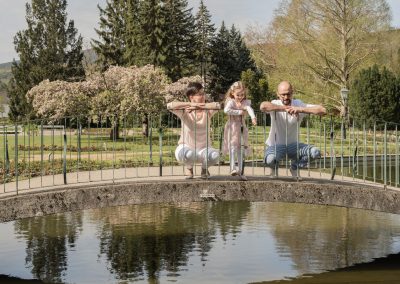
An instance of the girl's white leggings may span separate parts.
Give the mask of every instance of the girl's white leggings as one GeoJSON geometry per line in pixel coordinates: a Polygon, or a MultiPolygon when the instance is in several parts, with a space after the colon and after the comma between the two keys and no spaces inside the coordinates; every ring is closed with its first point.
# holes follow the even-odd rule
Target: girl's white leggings
{"type": "Polygon", "coordinates": [[[229,150],[230,160],[230,171],[236,169],[238,170],[239,174],[242,174],[243,160],[243,158],[241,152],[241,148],[239,147],[231,147],[230,152],[229,150]],[[236,161],[237,163],[237,168],[236,167],[236,161]]]}

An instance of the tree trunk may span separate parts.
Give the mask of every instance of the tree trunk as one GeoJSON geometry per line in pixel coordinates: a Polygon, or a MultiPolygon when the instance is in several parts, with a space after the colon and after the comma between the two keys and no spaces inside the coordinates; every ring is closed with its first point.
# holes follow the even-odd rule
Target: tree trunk
{"type": "Polygon", "coordinates": [[[113,124],[110,131],[110,140],[114,141],[115,140],[119,139],[120,135],[119,137],[119,122],[117,118],[116,117],[116,121],[113,124]]]}
{"type": "Polygon", "coordinates": [[[148,114],[145,114],[142,121],[142,132],[143,136],[147,138],[149,135],[149,123],[148,114]]]}

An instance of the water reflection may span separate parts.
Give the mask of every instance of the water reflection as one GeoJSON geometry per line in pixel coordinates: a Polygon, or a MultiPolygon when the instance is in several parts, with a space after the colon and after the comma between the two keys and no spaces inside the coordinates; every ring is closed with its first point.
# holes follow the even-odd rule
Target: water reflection
{"type": "Polygon", "coordinates": [[[67,269],[67,251],[73,249],[78,235],[78,230],[82,230],[82,219],[80,214],[67,213],[65,214],[59,214],[46,217],[31,218],[19,220],[15,222],[15,232],[26,240],[26,251],[25,264],[30,269],[32,274],[35,278],[50,282],[54,282],[58,283],[62,281],[63,272],[67,269]]]}
{"type": "Polygon", "coordinates": [[[293,204],[288,212],[286,206],[267,206],[265,211],[272,233],[277,241],[277,248],[283,256],[289,254],[297,270],[301,273],[319,272],[348,266],[388,254],[392,251],[393,237],[400,235],[398,218],[393,215],[377,213],[373,214],[369,211],[335,207],[305,206],[298,204],[293,204]],[[285,216],[285,218],[278,217],[285,216]]]}
{"type": "Polygon", "coordinates": [[[21,264],[16,256],[22,255],[31,278],[37,278],[49,283],[116,283],[120,281],[141,281],[151,283],[171,281],[198,283],[228,283],[237,282],[241,283],[270,281],[312,273],[319,273],[368,261],[400,251],[400,221],[396,215],[335,207],[277,203],[253,203],[243,201],[235,202],[182,203],[177,205],[159,204],[114,207],[21,220],[12,223],[0,224],[0,229],[4,237],[0,238],[0,274],[26,278],[26,271],[20,268],[21,264]]]}
{"type": "Polygon", "coordinates": [[[100,253],[105,255],[110,265],[111,272],[117,274],[119,279],[131,279],[142,280],[146,277],[149,283],[156,283],[160,275],[160,271],[165,270],[169,277],[178,277],[181,269],[186,266],[191,252],[195,250],[203,262],[207,260],[207,255],[210,250],[217,231],[224,237],[230,234],[235,234],[239,232],[244,218],[250,209],[250,202],[238,202],[234,203],[191,203],[175,205],[148,205],[125,207],[119,207],[117,211],[113,208],[95,210],[91,212],[90,217],[92,221],[104,223],[100,235],[100,253]]]}

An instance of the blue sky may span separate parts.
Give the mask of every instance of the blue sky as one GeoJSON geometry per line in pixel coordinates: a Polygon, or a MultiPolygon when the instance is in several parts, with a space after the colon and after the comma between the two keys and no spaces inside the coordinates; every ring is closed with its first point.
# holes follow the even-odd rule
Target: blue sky
{"type": "MultiPolygon", "coordinates": [[[[212,14],[213,21],[219,26],[223,19],[228,26],[235,24],[243,33],[248,25],[256,24],[265,25],[269,23],[273,16],[273,12],[281,1],[279,0],[203,0],[205,4],[212,14]]],[[[26,28],[25,13],[25,6],[26,0],[0,0],[0,25],[2,28],[0,35],[0,63],[9,62],[18,57],[14,49],[13,38],[18,31],[26,28]]],[[[89,47],[90,38],[97,38],[93,28],[98,26],[99,13],[97,7],[97,3],[104,8],[106,0],[67,0],[68,4],[67,10],[68,18],[74,20],[79,33],[84,37],[84,47],[89,47]]],[[[392,26],[396,27],[400,27],[400,0],[387,0],[392,10],[393,17],[392,26]]],[[[200,0],[188,0],[189,7],[193,7],[196,12],[200,0]]]]}

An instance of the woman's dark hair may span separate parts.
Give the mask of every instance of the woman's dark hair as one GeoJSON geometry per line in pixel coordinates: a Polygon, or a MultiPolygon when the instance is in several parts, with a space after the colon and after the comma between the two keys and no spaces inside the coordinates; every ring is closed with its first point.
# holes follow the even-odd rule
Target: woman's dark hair
{"type": "Polygon", "coordinates": [[[196,82],[192,82],[190,83],[189,83],[185,91],[185,95],[188,97],[197,94],[201,89],[202,91],[203,87],[201,83],[196,82]]]}

